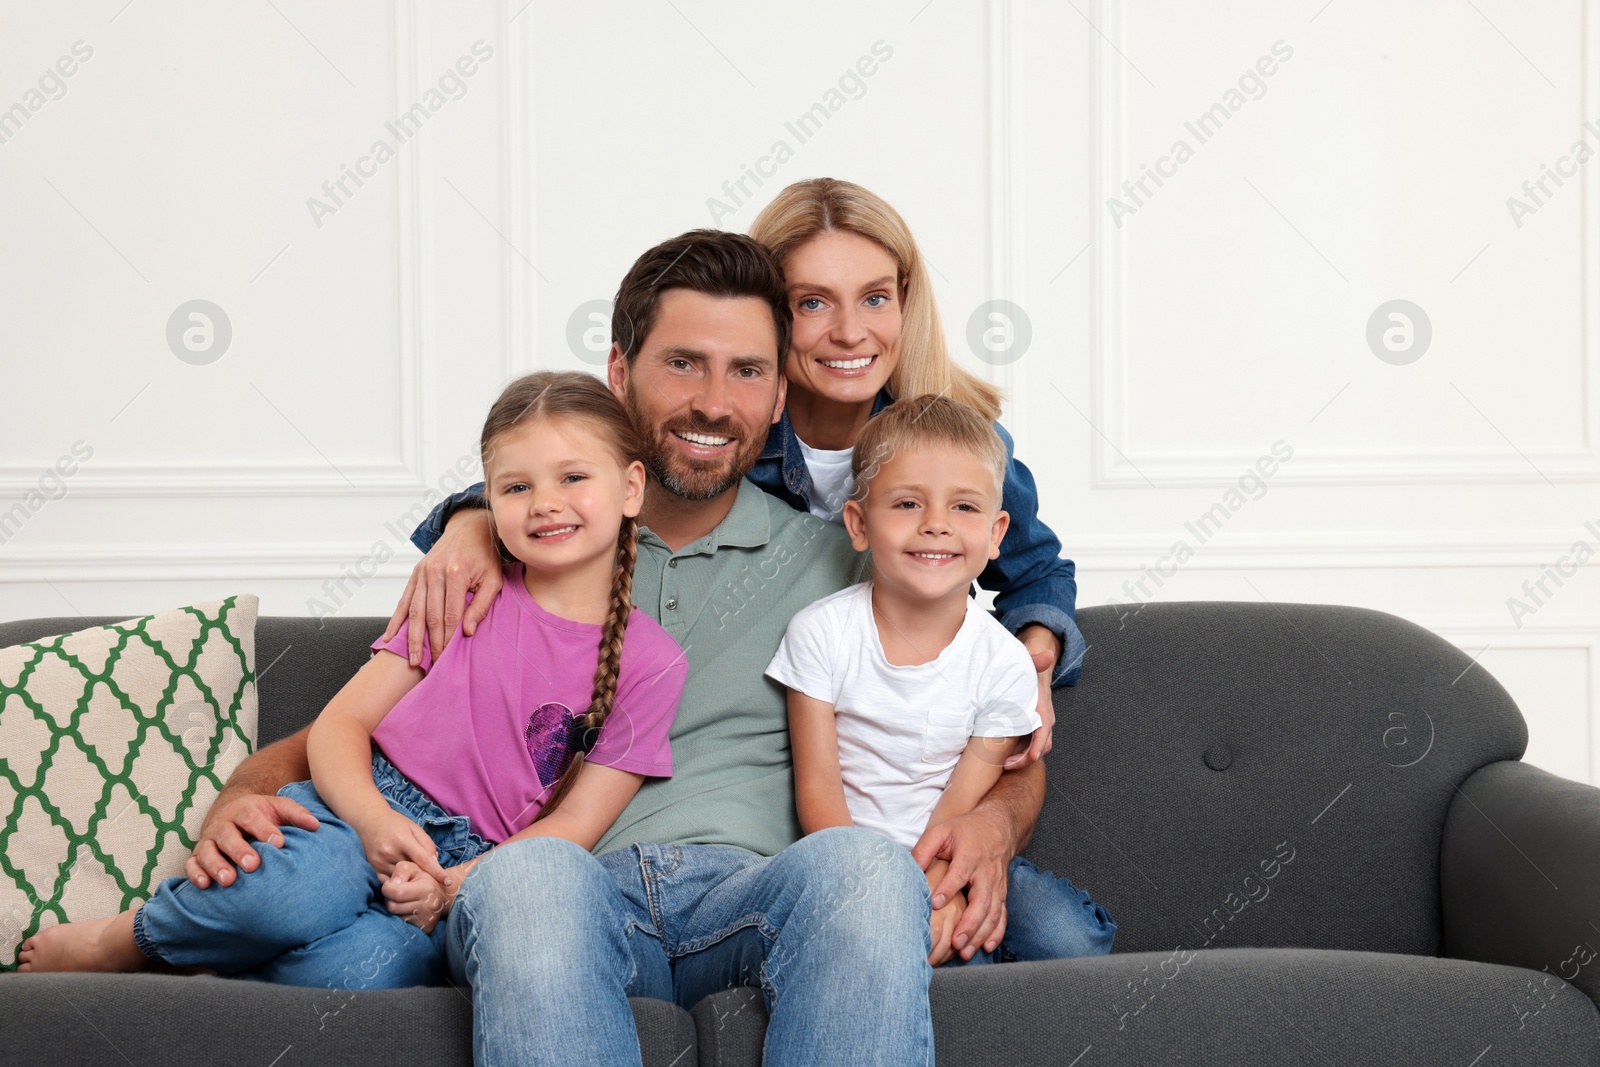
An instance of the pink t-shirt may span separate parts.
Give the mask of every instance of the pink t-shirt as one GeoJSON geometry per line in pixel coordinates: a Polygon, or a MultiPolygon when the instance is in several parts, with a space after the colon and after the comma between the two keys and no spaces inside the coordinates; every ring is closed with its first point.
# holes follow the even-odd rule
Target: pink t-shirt
{"type": "MultiPolygon", "coordinates": [[[[525,588],[521,562],[504,567],[502,590],[472,636],[464,636],[460,623],[436,665],[425,642],[422,657],[423,680],[402,697],[374,731],[373,739],[391,763],[446,811],[469,816],[475,833],[499,843],[535,821],[548,783],[540,780],[538,739],[561,731],[541,706],[555,701],[582,715],[589,706],[602,626],[563,619],[541,608],[525,588]]],[[[647,776],[670,777],[673,771],[669,737],[688,667],[681,648],[653,618],[636,609],[628,621],[613,708],[587,761],[647,776]]],[[[389,642],[375,641],[371,647],[407,657],[408,622],[389,642]]]]}

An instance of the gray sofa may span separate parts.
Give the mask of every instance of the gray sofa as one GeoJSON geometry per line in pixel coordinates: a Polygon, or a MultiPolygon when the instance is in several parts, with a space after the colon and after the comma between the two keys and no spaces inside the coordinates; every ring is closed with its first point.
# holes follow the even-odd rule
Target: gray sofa
{"type": "MultiPolygon", "coordinates": [[[[938,971],[931,990],[940,1063],[1027,1064],[1541,1064],[1600,1064],[1600,792],[1520,763],[1528,732],[1518,709],[1491,676],[1437,636],[1393,616],[1354,608],[1280,604],[1191,603],[1148,606],[1135,616],[1092,607],[1079,616],[1091,649],[1081,685],[1057,692],[1058,723],[1047,802],[1027,855],[1042,866],[1066,872],[1108,906],[1120,926],[1109,957],[938,971]]],[[[0,975],[0,1047],[11,1064],[147,1064],[470,1063],[471,1006],[464,992],[449,988],[370,992],[274,987],[220,979],[149,976],[0,975]]],[[[308,721],[361,663],[383,620],[263,617],[258,625],[262,741],[275,740],[308,721]]],[[[767,1018],[758,990],[738,988],[707,998],[690,1011],[652,1000],[633,1003],[647,1064],[757,1064],[767,1018]]],[[[0,647],[113,619],[37,619],[0,625],[0,647]]]]}

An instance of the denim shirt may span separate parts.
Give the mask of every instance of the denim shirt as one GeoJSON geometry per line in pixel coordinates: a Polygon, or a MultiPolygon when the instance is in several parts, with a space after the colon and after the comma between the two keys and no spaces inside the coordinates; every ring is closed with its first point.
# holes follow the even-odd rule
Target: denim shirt
{"type": "MultiPolygon", "coordinates": [[[[978,579],[979,586],[996,593],[995,608],[1000,622],[1014,635],[1029,624],[1041,624],[1061,638],[1063,652],[1052,675],[1051,686],[1076,685],[1087,646],[1075,623],[1076,580],[1074,562],[1063,558],[1061,541],[1038,517],[1038,492],[1031,472],[1014,456],[1014,440],[998,422],[994,426],[1006,447],[1007,459],[1001,506],[1011,518],[997,559],[990,561],[978,579]]],[[[769,432],[765,449],[747,476],[761,488],[801,511],[809,511],[814,485],[787,411],[769,432]]],[[[892,400],[886,388],[875,397],[872,416],[878,415],[892,400]]]]}
{"type": "MultiPolygon", "coordinates": [[[[995,427],[1005,445],[1008,456],[1001,505],[1011,516],[998,558],[989,562],[977,580],[982,587],[996,592],[995,605],[999,620],[1013,635],[1029,624],[1041,624],[1061,638],[1062,653],[1051,678],[1051,686],[1076,685],[1087,646],[1075,622],[1076,583],[1074,562],[1061,557],[1062,543],[1038,517],[1038,494],[1031,471],[1014,457],[1014,441],[997,422],[995,427]]],[[[770,431],[766,447],[747,477],[765,491],[801,511],[808,511],[813,486],[798,440],[786,411],[770,431]]],[[[410,539],[425,554],[441,536],[450,517],[459,509],[487,507],[481,482],[445,498],[419,525],[410,539]]],[[[874,417],[892,401],[884,389],[874,401],[874,417]]]]}

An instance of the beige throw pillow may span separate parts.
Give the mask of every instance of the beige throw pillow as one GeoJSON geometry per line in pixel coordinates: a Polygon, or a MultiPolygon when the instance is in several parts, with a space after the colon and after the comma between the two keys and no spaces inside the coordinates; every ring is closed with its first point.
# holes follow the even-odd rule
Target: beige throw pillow
{"type": "Polygon", "coordinates": [[[228,775],[252,751],[258,722],[253,653],[258,597],[243,595],[0,650],[0,969],[15,970],[20,942],[44,926],[112,915],[148,898],[162,879],[180,874],[203,818],[228,775]]]}

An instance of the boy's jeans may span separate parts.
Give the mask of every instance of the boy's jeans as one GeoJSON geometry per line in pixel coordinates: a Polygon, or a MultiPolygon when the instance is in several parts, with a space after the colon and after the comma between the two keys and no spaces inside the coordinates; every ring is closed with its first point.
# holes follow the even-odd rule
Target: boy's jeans
{"type": "MultiPolygon", "coordinates": [[[[201,967],[239,978],[344,990],[390,988],[441,982],[445,921],[430,936],[387,911],[376,872],[367,861],[359,835],[325,805],[310,781],[287,784],[278,794],[301,802],[321,823],[315,832],[283,825],[284,847],[258,846],[261,863],[254,872],[239,871],[234,885],[200,889],[181,877],[166,880],[135,916],[134,937],[145,956],[179,967],[201,967]]],[[[438,863],[448,868],[486,851],[491,845],[471,831],[467,816],[449,816],[376,751],[373,758],[374,781],[393,809],[417,822],[435,840],[438,863]]]]}
{"type": "Polygon", "coordinates": [[[1001,962],[1034,961],[1106,954],[1110,952],[1117,926],[1106,909],[1066,878],[1044,871],[1020,856],[1013,859],[1008,869],[1007,928],[1000,945],[994,953],[976,952],[969,961],[956,956],[945,963],[946,967],[1001,962]]]}
{"type": "Polygon", "coordinates": [[[628,996],[656,997],[690,1009],[707,994],[742,985],[759,987],[769,1015],[764,1062],[770,1067],[787,1064],[932,1064],[933,1042],[929,1000],[930,902],[925,878],[906,850],[869,831],[844,826],[814,833],[770,858],[718,845],[633,845],[596,857],[564,839],[538,838],[505,845],[480,861],[456,897],[446,938],[451,977],[472,987],[474,1012],[474,1060],[480,1064],[640,1063],[640,1053],[628,996]]]}

